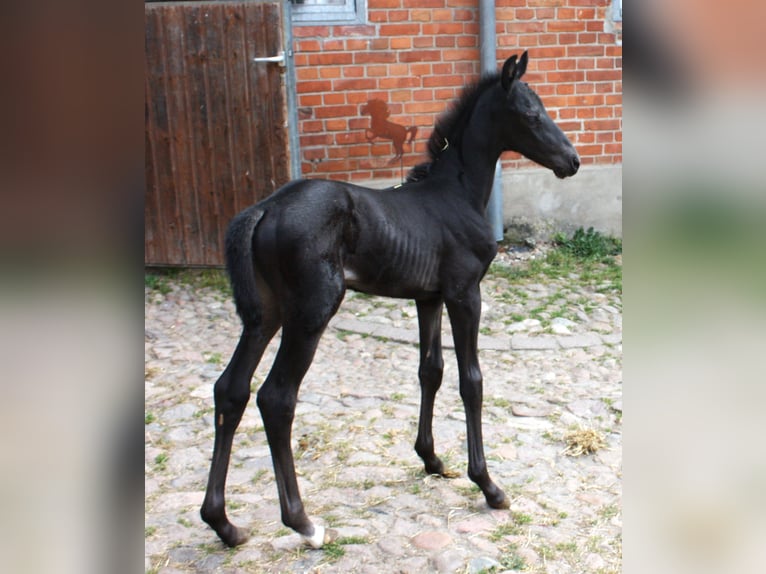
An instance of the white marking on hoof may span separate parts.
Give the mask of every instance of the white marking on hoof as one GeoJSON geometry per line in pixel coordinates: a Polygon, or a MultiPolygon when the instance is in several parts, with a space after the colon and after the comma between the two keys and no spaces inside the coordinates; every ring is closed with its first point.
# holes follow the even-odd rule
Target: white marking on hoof
{"type": "Polygon", "coordinates": [[[313,536],[308,536],[302,535],[304,541],[314,549],[318,549],[322,547],[324,543],[325,539],[325,528],[322,526],[315,526],[314,529],[315,530],[313,536]]]}

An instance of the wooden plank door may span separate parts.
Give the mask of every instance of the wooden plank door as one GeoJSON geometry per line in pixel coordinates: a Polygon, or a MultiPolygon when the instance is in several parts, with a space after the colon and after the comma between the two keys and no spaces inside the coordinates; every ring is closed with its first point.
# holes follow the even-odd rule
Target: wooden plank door
{"type": "Polygon", "coordinates": [[[223,239],[227,224],[236,213],[273,192],[290,178],[290,165],[284,68],[279,62],[256,61],[255,59],[280,55],[284,49],[281,2],[193,2],[145,4],[145,145],[146,161],[145,224],[145,261],[146,265],[223,266],[223,239]]]}

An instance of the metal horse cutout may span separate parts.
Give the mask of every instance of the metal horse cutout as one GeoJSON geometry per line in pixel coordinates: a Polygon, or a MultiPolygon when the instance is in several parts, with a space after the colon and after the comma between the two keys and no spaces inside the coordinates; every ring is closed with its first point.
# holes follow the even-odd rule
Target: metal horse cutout
{"type": "Polygon", "coordinates": [[[404,153],[404,145],[409,135],[409,141],[411,144],[417,133],[417,126],[412,126],[408,128],[390,121],[387,119],[391,114],[386,103],[378,99],[373,99],[368,101],[362,108],[360,113],[370,115],[371,121],[370,128],[365,129],[365,136],[371,144],[376,137],[380,138],[392,140],[395,151],[395,156],[389,161],[389,165],[393,164],[396,160],[401,159],[404,153]]]}
{"type": "Polygon", "coordinates": [[[273,366],[256,395],[273,461],[283,523],[301,534],[315,549],[326,543],[324,527],[312,524],[304,509],[294,467],[291,434],[299,386],[312,361],[321,336],[348,289],[416,301],[419,323],[421,404],[415,450],[422,459],[427,473],[450,476],[434,450],[432,427],[434,399],[442,381],[441,316],[445,304],[452,325],[461,396],[466,414],[469,476],[480,488],[491,508],[508,508],[509,500],[488,474],[482,439],[482,378],[477,353],[481,301],[479,284],[498,249],[485,213],[499,154],[511,149],[552,170],[558,178],[573,176],[579,168],[579,157],[572,144],[548,115],[538,95],[521,79],[529,60],[526,52],[518,60],[515,55],[506,60],[501,71],[467,87],[452,110],[438,120],[428,145],[430,161],[415,168],[407,182],[388,191],[375,190],[337,181],[303,180],[290,182],[266,199],[242,211],[231,222],[226,235],[226,262],[243,331],[228,366],[215,384],[215,439],[211,467],[201,515],[226,545],[235,546],[247,541],[247,531],[230,523],[225,510],[225,485],[234,434],[250,397],[251,378],[271,338],[282,327],[281,341],[273,366]]]}

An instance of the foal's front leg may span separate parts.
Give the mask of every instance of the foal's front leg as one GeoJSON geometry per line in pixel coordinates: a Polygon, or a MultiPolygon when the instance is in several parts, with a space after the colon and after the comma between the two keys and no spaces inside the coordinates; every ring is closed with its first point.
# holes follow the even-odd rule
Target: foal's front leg
{"type": "Polygon", "coordinates": [[[479,285],[476,285],[446,300],[447,307],[452,327],[459,372],[460,394],[463,401],[466,414],[468,453],[469,457],[468,475],[481,489],[489,505],[494,508],[509,508],[509,501],[503,491],[489,478],[483,446],[481,414],[483,394],[483,381],[478,359],[478,333],[481,305],[479,285]]]}
{"type": "Polygon", "coordinates": [[[435,455],[432,431],[432,424],[435,396],[442,383],[443,367],[441,340],[441,322],[443,302],[439,299],[416,302],[418,315],[420,338],[420,364],[418,373],[421,387],[421,395],[420,412],[417,437],[415,445],[415,450],[424,462],[426,473],[447,476],[442,461],[435,455]]]}

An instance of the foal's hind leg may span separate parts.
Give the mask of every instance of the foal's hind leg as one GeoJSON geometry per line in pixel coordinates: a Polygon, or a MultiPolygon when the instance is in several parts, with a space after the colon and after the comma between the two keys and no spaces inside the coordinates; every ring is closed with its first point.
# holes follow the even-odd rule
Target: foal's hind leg
{"type": "Polygon", "coordinates": [[[233,438],[249,399],[252,375],[269,341],[278,328],[278,322],[274,321],[258,327],[246,326],[229,364],[215,385],[214,391],[215,405],[215,439],[211,467],[205,497],[200,511],[202,519],[212,527],[224,543],[232,547],[241,544],[247,540],[248,534],[242,529],[235,526],[229,521],[225,511],[225,485],[233,438]]]}
{"type": "Polygon", "coordinates": [[[340,304],[345,290],[341,274],[333,271],[320,270],[324,272],[310,274],[315,280],[300,282],[306,292],[295,296],[288,305],[291,317],[285,317],[280,346],[273,367],[257,395],[257,403],[261,413],[272,456],[279,497],[283,523],[301,534],[312,547],[319,548],[325,541],[324,527],[314,525],[305,513],[296,478],[291,441],[292,427],[300,384],[312,361],[321,335],[340,304]],[[322,277],[326,281],[317,281],[322,277]]]}
{"type": "Polygon", "coordinates": [[[424,301],[416,301],[417,306],[420,335],[420,359],[419,376],[421,391],[420,415],[415,450],[424,462],[426,473],[447,476],[453,476],[445,471],[443,463],[436,455],[434,451],[434,442],[432,432],[432,422],[435,396],[441,385],[443,370],[443,365],[441,341],[441,322],[443,302],[439,299],[424,301]]]}

